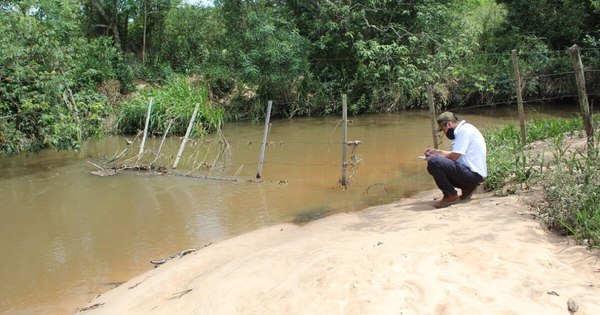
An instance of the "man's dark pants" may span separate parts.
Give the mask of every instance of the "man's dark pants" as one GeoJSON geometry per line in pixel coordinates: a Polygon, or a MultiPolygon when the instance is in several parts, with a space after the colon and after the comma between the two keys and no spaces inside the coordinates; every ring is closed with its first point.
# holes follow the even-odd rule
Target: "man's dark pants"
{"type": "Polygon", "coordinates": [[[433,177],[438,188],[443,192],[444,196],[457,195],[455,187],[463,189],[475,187],[481,183],[482,177],[478,174],[472,171],[467,167],[457,162],[442,156],[432,156],[428,157],[428,163],[427,170],[433,177]]]}

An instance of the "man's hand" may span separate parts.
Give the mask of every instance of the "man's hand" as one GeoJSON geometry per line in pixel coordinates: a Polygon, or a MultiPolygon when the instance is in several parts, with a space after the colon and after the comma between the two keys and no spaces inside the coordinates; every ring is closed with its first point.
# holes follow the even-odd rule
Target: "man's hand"
{"type": "Polygon", "coordinates": [[[457,161],[461,156],[461,154],[455,153],[450,151],[446,151],[427,147],[425,150],[424,154],[426,158],[437,155],[445,157],[452,160],[457,161]]]}
{"type": "Polygon", "coordinates": [[[434,155],[438,155],[439,154],[438,150],[433,148],[427,147],[424,152],[424,155],[427,157],[434,155]]]}

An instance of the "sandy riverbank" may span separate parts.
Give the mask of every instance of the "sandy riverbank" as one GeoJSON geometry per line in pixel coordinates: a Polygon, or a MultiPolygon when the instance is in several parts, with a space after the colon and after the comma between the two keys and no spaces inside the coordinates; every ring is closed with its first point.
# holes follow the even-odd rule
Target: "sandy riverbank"
{"type": "Polygon", "coordinates": [[[392,204],[374,207],[355,213],[334,215],[300,227],[288,224],[273,226],[214,244],[147,272],[98,297],[82,308],[80,314],[569,314],[568,305],[569,298],[579,306],[576,314],[600,314],[600,255],[547,232],[522,202],[527,196],[496,197],[489,194],[475,194],[473,200],[443,209],[433,209],[431,200],[440,194],[432,190],[392,204]]]}

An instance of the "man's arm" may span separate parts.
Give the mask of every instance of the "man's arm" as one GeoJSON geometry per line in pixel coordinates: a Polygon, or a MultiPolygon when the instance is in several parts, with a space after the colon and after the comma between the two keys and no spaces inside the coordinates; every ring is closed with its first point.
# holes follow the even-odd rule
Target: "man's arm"
{"type": "Polygon", "coordinates": [[[425,155],[426,157],[434,155],[438,155],[443,156],[452,160],[456,161],[463,155],[461,154],[449,151],[437,149],[429,148],[428,147],[425,151],[425,155]]]}

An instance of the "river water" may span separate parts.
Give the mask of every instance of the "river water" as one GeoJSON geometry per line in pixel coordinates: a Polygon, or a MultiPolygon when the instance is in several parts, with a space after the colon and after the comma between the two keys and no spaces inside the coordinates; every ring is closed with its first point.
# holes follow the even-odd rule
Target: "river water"
{"type": "MultiPolygon", "coordinates": [[[[348,140],[360,140],[356,149],[348,148],[348,161],[354,162],[348,167],[349,189],[343,189],[338,183],[341,176],[341,126],[337,117],[272,120],[262,173],[262,182],[251,181],[256,176],[263,128],[262,123],[231,123],[224,126],[222,136],[214,134],[189,142],[176,171],[189,176],[159,175],[142,172],[126,172],[102,178],[91,173],[126,149],[125,155],[117,161],[121,164],[135,165],[140,142],[139,138],[114,136],[88,141],[79,153],[43,151],[38,154],[0,158],[0,287],[0,313],[20,314],[41,313],[71,314],[96,295],[153,267],[149,261],[166,257],[188,248],[198,248],[242,233],[283,222],[303,223],[333,213],[357,211],[373,205],[389,203],[418,192],[435,188],[422,160],[417,158],[432,141],[430,120],[427,112],[404,112],[385,115],[372,115],[349,118],[348,140]]],[[[458,115],[483,130],[516,120],[516,109],[490,109],[458,115]]],[[[155,165],[171,166],[179,148],[180,138],[167,138],[155,165]]],[[[578,107],[547,107],[526,110],[530,116],[551,116],[574,117],[578,107]]],[[[162,139],[158,136],[147,139],[145,153],[139,164],[146,164],[155,158],[162,139]]],[[[445,138],[441,146],[448,148],[450,142],[445,138]]]]}

